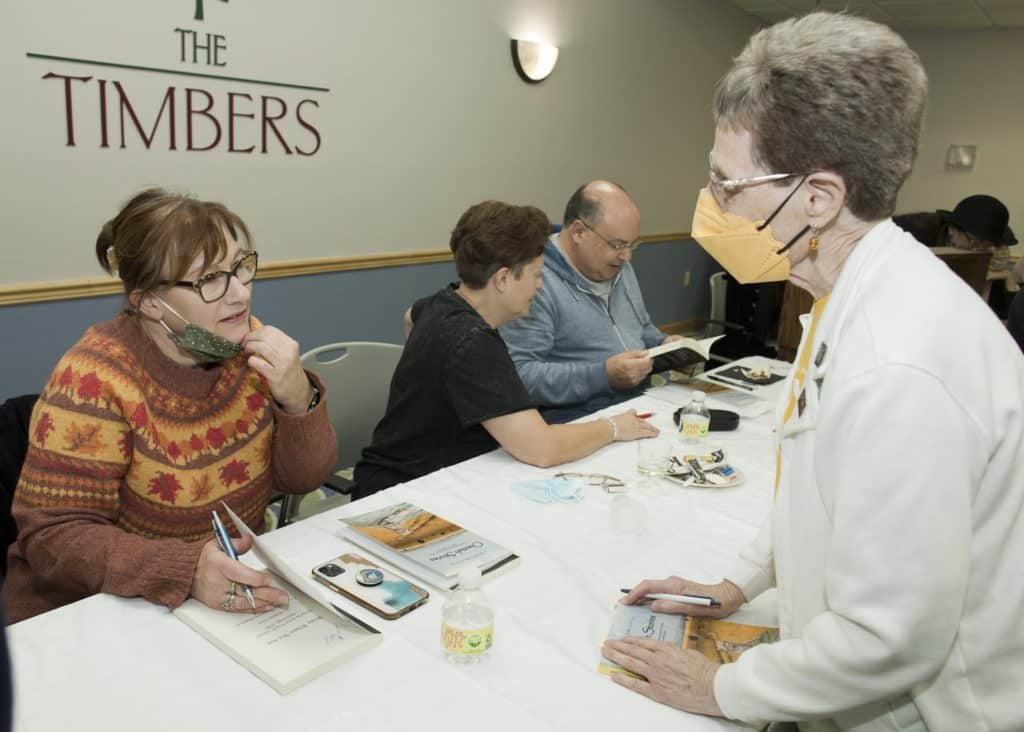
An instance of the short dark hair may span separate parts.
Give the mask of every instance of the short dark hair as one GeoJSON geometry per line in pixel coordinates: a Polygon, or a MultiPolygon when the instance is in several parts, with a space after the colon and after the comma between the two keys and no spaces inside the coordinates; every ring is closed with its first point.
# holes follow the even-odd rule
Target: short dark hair
{"type": "MultiPolygon", "coordinates": [[[[589,181],[578,188],[572,195],[566,205],[563,217],[563,227],[567,228],[576,220],[580,220],[590,225],[597,225],[603,212],[600,199],[587,191],[592,184],[599,181],[589,181]]],[[[607,181],[625,193],[625,189],[617,183],[607,181]]]]}
{"type": "Polygon", "coordinates": [[[492,275],[504,266],[510,268],[516,277],[520,276],[524,265],[542,255],[550,228],[549,220],[541,210],[532,206],[518,206],[496,201],[485,201],[474,205],[462,214],[451,235],[450,244],[459,278],[464,284],[473,289],[483,288],[492,275]]]}

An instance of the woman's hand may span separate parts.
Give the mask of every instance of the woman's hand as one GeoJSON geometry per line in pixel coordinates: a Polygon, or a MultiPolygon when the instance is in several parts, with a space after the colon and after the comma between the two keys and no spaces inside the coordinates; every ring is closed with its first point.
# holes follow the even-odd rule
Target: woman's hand
{"type": "Polygon", "coordinates": [[[602,649],[603,656],[626,669],[644,677],[639,679],[620,673],[612,674],[612,679],[619,684],[659,702],[685,711],[719,717],[724,716],[714,696],[714,677],[720,665],[709,660],[701,654],[693,650],[683,650],[670,643],[642,638],[631,637],[606,641],[602,649]]]}
{"type": "MultiPolygon", "coordinates": [[[[212,608],[236,612],[257,613],[264,612],[277,606],[286,607],[289,602],[289,594],[271,585],[269,574],[251,568],[236,560],[231,559],[219,549],[215,539],[211,539],[204,545],[199,558],[192,584],[191,595],[204,604],[212,608]],[[247,585],[251,588],[255,601],[255,608],[251,607],[240,585],[247,585]]],[[[239,539],[232,539],[236,552],[239,556],[251,548],[253,540],[250,535],[239,539]]]]}
{"type": "Polygon", "coordinates": [[[261,326],[249,332],[241,343],[249,355],[248,364],[265,378],[269,386],[273,397],[286,413],[293,414],[303,413],[311,402],[313,395],[312,387],[299,360],[299,347],[297,342],[275,327],[269,326],[261,326]]]}
{"type": "Polygon", "coordinates": [[[655,436],[660,433],[657,428],[644,419],[639,418],[635,410],[629,410],[609,418],[615,423],[616,427],[615,441],[628,441],[655,436]]]}
{"type": "Polygon", "coordinates": [[[635,604],[643,601],[646,595],[654,593],[662,593],[680,595],[685,594],[707,596],[717,600],[721,605],[710,607],[667,600],[656,600],[651,603],[651,610],[659,612],[721,618],[732,614],[746,601],[740,589],[728,579],[713,585],[704,584],[674,576],[660,580],[645,580],[634,587],[621,601],[625,604],[635,604]]]}

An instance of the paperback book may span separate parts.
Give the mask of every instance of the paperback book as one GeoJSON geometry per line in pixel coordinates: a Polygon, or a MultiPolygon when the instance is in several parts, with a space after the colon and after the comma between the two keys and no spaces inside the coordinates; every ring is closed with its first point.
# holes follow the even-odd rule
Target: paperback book
{"type": "MultiPolygon", "coordinates": [[[[288,608],[277,608],[258,614],[230,612],[209,607],[191,598],[172,612],[211,643],[280,693],[286,694],[355,656],[377,645],[382,637],[378,630],[321,598],[319,591],[311,580],[293,570],[261,541],[229,507],[223,505],[241,535],[253,535],[253,552],[274,576],[274,584],[289,593],[290,601],[288,608]]],[[[247,602],[240,592],[238,602],[247,602]]]]}
{"type": "Polygon", "coordinates": [[[472,565],[479,567],[485,578],[518,562],[519,557],[503,546],[432,513],[406,502],[365,513],[340,519],[347,527],[346,538],[366,550],[425,581],[440,587],[454,589],[458,584],[457,574],[462,567],[472,565]]]}
{"type": "MultiPolygon", "coordinates": [[[[779,630],[773,627],[746,625],[725,620],[654,612],[649,604],[626,605],[617,602],[607,638],[613,640],[629,637],[640,637],[667,642],[684,649],[696,650],[711,660],[721,664],[734,662],[743,652],[758,644],[774,642],[779,639],[779,630]]],[[[624,673],[638,678],[642,677],[609,660],[601,657],[597,670],[603,674],[624,673]]]]}

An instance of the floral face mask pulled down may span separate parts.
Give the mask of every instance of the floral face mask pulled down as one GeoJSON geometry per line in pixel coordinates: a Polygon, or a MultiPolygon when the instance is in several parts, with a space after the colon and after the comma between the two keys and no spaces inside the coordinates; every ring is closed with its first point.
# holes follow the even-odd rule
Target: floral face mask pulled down
{"type": "Polygon", "coordinates": [[[185,323],[184,332],[180,334],[173,331],[162,318],[160,323],[166,331],[169,339],[181,350],[189,355],[198,362],[204,364],[217,363],[230,359],[242,352],[244,347],[188,321],[163,300],[155,296],[169,311],[185,323]]]}
{"type": "Polygon", "coordinates": [[[770,223],[798,189],[799,184],[782,202],[764,223],[759,224],[741,216],[722,210],[717,201],[705,187],[699,193],[691,228],[693,238],[732,276],[741,284],[783,281],[789,278],[789,259],[784,253],[809,230],[809,226],[805,227],[785,245],[775,239],[771,232],[770,223]]]}

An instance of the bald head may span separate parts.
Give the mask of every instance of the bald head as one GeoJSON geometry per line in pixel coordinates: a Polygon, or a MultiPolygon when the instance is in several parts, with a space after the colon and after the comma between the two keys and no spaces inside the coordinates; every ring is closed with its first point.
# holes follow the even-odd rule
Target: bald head
{"type": "Polygon", "coordinates": [[[572,196],[566,207],[563,230],[558,237],[558,245],[576,269],[591,281],[600,282],[611,280],[632,257],[632,251],[639,236],[639,212],[635,203],[621,187],[608,181],[596,180],[581,186],[572,196]]]}
{"type": "Polygon", "coordinates": [[[581,220],[592,226],[596,226],[605,221],[616,226],[620,224],[632,224],[639,228],[639,211],[637,205],[621,186],[607,180],[594,180],[583,185],[575,191],[567,204],[563,219],[563,227],[568,228],[575,220],[581,220]]]}

